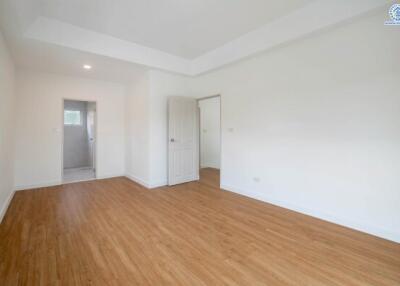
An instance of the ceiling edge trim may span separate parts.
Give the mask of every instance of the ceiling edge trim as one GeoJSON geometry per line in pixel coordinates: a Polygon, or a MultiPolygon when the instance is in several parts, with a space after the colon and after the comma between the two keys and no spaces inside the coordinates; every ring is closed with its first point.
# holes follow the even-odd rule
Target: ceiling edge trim
{"type": "Polygon", "coordinates": [[[190,60],[147,47],[82,28],[66,23],[48,18],[40,17],[24,32],[24,37],[113,58],[181,74],[192,76],[203,74],[226,65],[240,60],[260,52],[268,50],[287,42],[304,37],[312,33],[358,16],[392,2],[387,0],[342,0],[338,1],[324,0],[317,0],[291,13],[240,37],[195,59],[190,60]]]}

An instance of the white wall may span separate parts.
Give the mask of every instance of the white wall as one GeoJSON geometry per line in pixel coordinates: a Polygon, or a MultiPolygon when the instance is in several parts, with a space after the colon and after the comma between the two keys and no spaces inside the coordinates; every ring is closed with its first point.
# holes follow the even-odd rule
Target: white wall
{"type": "Polygon", "coordinates": [[[14,65],[8,50],[5,44],[3,36],[0,31],[0,223],[12,197],[14,184],[13,179],[14,178],[13,171],[14,138],[14,131],[15,119],[14,115],[15,107],[15,99],[14,92],[15,78],[14,65]]]}
{"type": "Polygon", "coordinates": [[[130,85],[127,92],[127,97],[125,110],[126,130],[126,175],[130,178],[147,187],[149,186],[149,162],[150,158],[149,151],[149,111],[149,84],[148,73],[146,72],[137,77],[130,85]]]}
{"type": "Polygon", "coordinates": [[[388,16],[382,11],[359,19],[354,22],[324,32],[197,78],[191,89],[199,96],[221,94],[222,116],[222,186],[227,189],[387,238],[400,242],[400,97],[399,93],[400,73],[400,32],[398,28],[382,25],[388,16]]]}
{"type": "Polygon", "coordinates": [[[64,132],[63,145],[63,165],[64,169],[70,168],[89,167],[91,166],[90,160],[89,149],[89,142],[87,124],[87,101],[80,101],[64,100],[64,110],[75,111],[80,111],[81,117],[81,125],[63,125],[64,132]]]}
{"type": "Polygon", "coordinates": [[[125,118],[124,114],[125,104],[125,87],[119,84],[74,77],[61,76],[52,74],[24,71],[17,73],[16,149],[15,156],[15,184],[17,189],[46,185],[57,184],[61,182],[62,167],[61,163],[62,157],[62,151],[61,147],[63,118],[62,105],[63,98],[80,100],[97,101],[97,177],[101,178],[125,174],[125,118]]]}
{"type": "Polygon", "coordinates": [[[153,188],[167,184],[167,104],[168,96],[179,95],[183,96],[188,95],[186,91],[188,78],[186,77],[157,70],[149,70],[140,75],[137,75],[129,87],[127,96],[126,113],[127,143],[126,156],[127,176],[139,183],[149,188],[153,188]]]}
{"type": "Polygon", "coordinates": [[[221,133],[220,124],[220,97],[213,97],[215,98],[210,98],[199,101],[200,115],[200,165],[202,168],[209,167],[219,169],[220,167],[220,131],[221,133]]]}
{"type": "Polygon", "coordinates": [[[167,130],[167,106],[168,96],[189,96],[187,90],[188,78],[182,76],[156,70],[151,70],[149,73],[149,85],[150,89],[149,98],[150,113],[149,116],[150,120],[149,141],[150,168],[149,187],[155,187],[165,185],[167,184],[167,130]]]}

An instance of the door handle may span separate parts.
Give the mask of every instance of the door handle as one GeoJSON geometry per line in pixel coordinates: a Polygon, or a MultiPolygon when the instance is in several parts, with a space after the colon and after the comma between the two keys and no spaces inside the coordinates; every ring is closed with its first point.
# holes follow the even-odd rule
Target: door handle
{"type": "Polygon", "coordinates": [[[170,142],[175,142],[175,140],[176,139],[172,138],[171,137],[170,142]]]}

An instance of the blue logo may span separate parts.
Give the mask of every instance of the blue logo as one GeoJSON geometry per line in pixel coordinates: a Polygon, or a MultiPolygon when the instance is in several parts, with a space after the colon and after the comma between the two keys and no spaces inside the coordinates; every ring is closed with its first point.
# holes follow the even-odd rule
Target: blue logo
{"type": "Polygon", "coordinates": [[[386,25],[400,25],[400,4],[393,4],[389,9],[389,15],[391,19],[390,21],[386,21],[385,24],[386,25]]]}

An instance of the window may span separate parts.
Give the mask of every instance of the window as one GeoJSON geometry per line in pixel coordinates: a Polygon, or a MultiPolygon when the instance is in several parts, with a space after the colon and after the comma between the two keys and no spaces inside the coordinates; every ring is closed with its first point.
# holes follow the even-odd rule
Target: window
{"type": "Polygon", "coordinates": [[[68,110],[64,110],[64,125],[82,125],[81,116],[81,112],[79,111],[68,110]]]}

